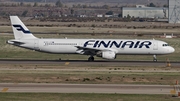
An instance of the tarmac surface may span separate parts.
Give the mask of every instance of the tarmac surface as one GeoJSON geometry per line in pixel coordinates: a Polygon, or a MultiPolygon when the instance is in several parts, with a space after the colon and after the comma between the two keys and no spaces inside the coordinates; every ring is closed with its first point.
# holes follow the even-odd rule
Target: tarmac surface
{"type": "Polygon", "coordinates": [[[64,84],[42,83],[5,83],[0,83],[0,88],[1,92],[27,92],[44,93],[110,93],[127,94],[170,94],[170,91],[173,90],[173,87],[169,85],[143,85],[125,84],[64,84]]]}
{"type": "MultiPolygon", "coordinates": [[[[3,92],[19,92],[23,93],[25,92],[44,93],[110,93],[129,94],[170,94],[171,90],[175,89],[174,88],[174,86],[168,85],[148,85],[128,84],[67,84],[49,83],[0,83],[0,91],[3,92]]],[[[166,61],[160,61],[156,62],[148,61],[109,61],[103,60],[105,61],[99,60],[98,60],[94,62],[90,62],[83,60],[2,60],[1,58],[0,63],[1,64],[54,64],[63,65],[67,64],[72,65],[79,65],[83,64],[84,65],[92,65],[90,66],[97,65],[102,65],[102,64],[106,66],[119,66],[117,65],[126,66],[149,66],[147,65],[154,66],[164,66],[166,65],[166,61]]],[[[171,62],[171,66],[172,65],[176,67],[180,67],[180,62],[171,62]]],[[[180,87],[178,87],[178,88],[180,92],[180,87]]],[[[68,70],[63,70],[66,71],[68,70]]]]}
{"type": "MultiPolygon", "coordinates": [[[[91,62],[84,60],[5,60],[1,59],[0,62],[0,64],[54,64],[63,65],[68,63],[68,65],[92,65],[90,66],[97,65],[113,66],[119,66],[117,65],[126,66],[166,66],[167,64],[167,62],[165,61],[160,61],[156,62],[150,61],[122,61],[114,60],[116,61],[101,60],[97,60],[93,62],[91,62]]],[[[178,67],[180,67],[180,62],[170,62],[171,66],[178,67]]]]}

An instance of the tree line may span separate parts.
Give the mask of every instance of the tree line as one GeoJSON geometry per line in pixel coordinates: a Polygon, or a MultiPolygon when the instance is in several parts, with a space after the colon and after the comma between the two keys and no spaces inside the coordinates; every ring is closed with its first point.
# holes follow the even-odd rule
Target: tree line
{"type": "Polygon", "coordinates": [[[53,6],[60,7],[64,7],[63,3],[59,0],[53,5],[46,3],[47,4],[38,3],[38,1],[34,2],[34,4],[32,3],[25,2],[27,3],[23,2],[22,1],[22,0],[21,1],[20,3],[0,3],[0,7],[49,7],[53,6]]]}

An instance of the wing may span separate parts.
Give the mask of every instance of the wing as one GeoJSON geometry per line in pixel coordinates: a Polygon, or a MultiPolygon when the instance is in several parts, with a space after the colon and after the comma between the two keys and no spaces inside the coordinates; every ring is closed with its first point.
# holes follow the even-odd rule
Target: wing
{"type": "Polygon", "coordinates": [[[96,55],[97,52],[102,51],[112,51],[110,49],[106,49],[102,48],[104,49],[98,48],[94,48],[86,47],[78,46],[74,46],[78,48],[76,52],[76,53],[80,54],[89,55],[96,55]]]}

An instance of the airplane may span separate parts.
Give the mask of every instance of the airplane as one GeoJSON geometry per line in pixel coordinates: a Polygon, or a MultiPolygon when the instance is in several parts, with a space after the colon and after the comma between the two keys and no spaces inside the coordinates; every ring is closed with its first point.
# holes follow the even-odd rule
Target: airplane
{"type": "Polygon", "coordinates": [[[173,47],[169,46],[166,42],[158,40],[152,39],[153,40],[125,39],[69,39],[65,38],[59,39],[39,38],[35,37],[23,23],[19,18],[18,16],[10,16],[11,23],[13,31],[14,37],[15,39],[8,40],[7,43],[20,47],[37,51],[42,52],[58,54],[78,54],[91,56],[88,59],[88,61],[94,61],[94,56],[100,57],[104,59],[109,59],[107,60],[115,59],[117,55],[153,55],[153,61],[157,61],[156,55],[161,55],[173,53],[175,50],[173,47]]]}

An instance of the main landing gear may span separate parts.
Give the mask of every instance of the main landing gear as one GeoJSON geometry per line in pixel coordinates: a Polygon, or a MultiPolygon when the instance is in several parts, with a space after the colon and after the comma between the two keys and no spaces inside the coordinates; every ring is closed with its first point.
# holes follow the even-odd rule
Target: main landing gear
{"type": "Polygon", "coordinates": [[[157,62],[157,58],[156,55],[153,55],[153,61],[156,62],[157,62]]]}
{"type": "Polygon", "coordinates": [[[92,56],[91,55],[88,59],[88,61],[94,61],[94,57],[92,56]]]}

